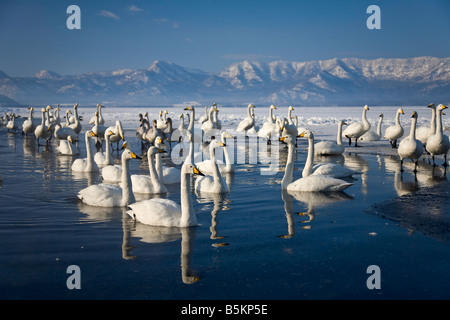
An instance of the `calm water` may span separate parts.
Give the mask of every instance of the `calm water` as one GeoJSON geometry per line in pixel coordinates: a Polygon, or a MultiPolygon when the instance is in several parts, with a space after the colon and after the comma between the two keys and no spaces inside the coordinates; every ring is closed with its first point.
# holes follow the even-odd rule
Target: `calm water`
{"type": "MultiPolygon", "coordinates": [[[[400,176],[396,157],[361,152],[332,160],[363,171],[344,195],[300,195],[293,197],[281,192],[282,171],[270,176],[260,174],[261,164],[237,164],[235,174],[226,177],[232,191],[228,195],[214,197],[192,194],[200,226],[181,231],[136,224],[119,209],[102,209],[83,205],[76,199],[77,192],[88,185],[102,181],[99,175],[74,175],[70,169],[73,158],[57,155],[56,149],[37,147],[33,138],[26,139],[19,134],[8,134],[5,128],[0,128],[0,175],[3,180],[0,190],[0,298],[5,299],[403,299],[450,298],[450,267],[448,182],[439,169],[432,176],[431,167],[422,162],[417,182],[408,170],[400,176]],[[75,264],[81,269],[81,290],[68,290],[66,268],[75,264]],[[381,290],[368,290],[366,268],[377,264],[381,270],[381,290]]],[[[294,177],[298,178],[306,157],[306,142],[299,139],[294,177]]],[[[131,172],[145,174],[147,170],[146,160],[131,162],[131,172]]],[[[126,135],[134,150],[140,151],[133,130],[127,130],[126,135]]],[[[168,198],[179,201],[179,187],[169,186],[168,198]]],[[[281,167],[288,151],[281,148],[281,167]]],[[[80,148],[85,156],[84,141],[80,141],[80,148]]]]}

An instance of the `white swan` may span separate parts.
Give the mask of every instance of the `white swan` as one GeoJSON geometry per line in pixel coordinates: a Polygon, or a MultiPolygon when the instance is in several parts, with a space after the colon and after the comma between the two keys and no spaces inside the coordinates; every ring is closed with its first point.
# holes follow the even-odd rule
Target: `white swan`
{"type": "Polygon", "coordinates": [[[163,130],[165,130],[167,127],[167,117],[168,111],[166,110],[165,109],[163,113],[162,109],[159,114],[159,119],[157,121],[157,128],[163,130]]]}
{"type": "Polygon", "coordinates": [[[97,137],[97,141],[102,142],[104,138],[105,133],[107,129],[107,127],[103,125],[100,124],[100,122],[99,113],[96,113],[96,117],[94,125],[92,129],[91,130],[95,135],[97,137]]]}
{"type": "Polygon", "coordinates": [[[108,184],[92,185],[78,192],[78,198],[84,203],[88,205],[102,207],[125,207],[135,201],[134,195],[131,190],[132,186],[131,179],[129,172],[129,159],[139,159],[141,158],[126,148],[122,154],[121,158],[123,170],[122,175],[122,181],[121,186],[108,184]]]}
{"type": "MultiPolygon", "coordinates": [[[[282,138],[288,145],[288,156],[284,176],[282,180],[282,189],[285,189],[289,192],[301,191],[306,192],[333,192],[342,191],[354,184],[352,184],[343,180],[323,175],[318,175],[310,174],[310,165],[313,160],[314,150],[313,152],[314,145],[313,140],[309,140],[309,146],[307,162],[303,171],[301,178],[293,182],[294,150],[294,141],[292,136],[283,136],[282,138]]],[[[311,131],[306,131],[299,136],[309,138],[314,136],[311,131]]]]}
{"type": "Polygon", "coordinates": [[[288,117],[283,119],[281,129],[283,137],[285,135],[290,135],[294,137],[296,137],[298,134],[298,129],[294,122],[292,120],[292,111],[294,111],[294,109],[291,105],[288,109],[288,117]]]}
{"type": "Polygon", "coordinates": [[[88,124],[95,124],[96,119],[98,118],[98,121],[99,125],[104,125],[105,121],[102,115],[101,109],[105,107],[104,106],[99,104],[97,104],[97,107],[96,112],[93,117],[92,116],[88,124]]]}
{"type": "MultiPolygon", "coordinates": [[[[229,173],[234,172],[234,167],[229,155],[226,144],[226,138],[233,138],[230,134],[225,131],[221,133],[221,139],[224,146],[223,147],[225,162],[225,163],[216,159],[217,165],[220,173],[229,173]]],[[[207,159],[201,162],[197,163],[196,164],[197,167],[202,173],[207,174],[211,174],[213,173],[211,159],[207,159]]]]}
{"type": "Polygon", "coordinates": [[[345,149],[343,145],[342,144],[342,129],[343,125],[348,125],[342,120],[340,120],[338,124],[338,129],[337,138],[336,142],[332,141],[322,141],[315,143],[314,147],[314,151],[316,155],[339,155],[343,153],[345,149]]]}
{"type": "Polygon", "coordinates": [[[15,115],[14,112],[11,116],[11,117],[6,126],[7,130],[8,128],[8,133],[10,130],[15,131],[18,129],[18,126],[16,122],[15,121],[15,115]]]}
{"type": "Polygon", "coordinates": [[[161,181],[155,168],[155,155],[156,155],[163,151],[152,145],[147,152],[148,163],[149,167],[149,175],[131,175],[132,186],[132,190],[134,193],[149,194],[162,194],[167,193],[167,189],[161,181]]]}
{"type": "Polygon", "coordinates": [[[89,142],[91,137],[95,137],[95,134],[91,131],[86,131],[85,135],[86,153],[87,157],[86,158],[82,158],[76,159],[73,163],[71,167],[72,171],[77,172],[97,172],[100,170],[99,169],[93,158],[92,153],[91,147],[89,142]]]}
{"type": "Polygon", "coordinates": [[[212,175],[204,176],[196,179],[195,184],[195,189],[197,192],[216,193],[224,193],[228,192],[228,187],[225,181],[220,173],[216,160],[215,153],[215,149],[220,146],[222,147],[225,146],[223,143],[213,139],[209,146],[210,150],[210,154],[212,175]]]}
{"type": "Polygon", "coordinates": [[[78,135],[75,131],[75,130],[70,127],[62,127],[61,124],[57,123],[54,128],[54,137],[59,140],[66,140],[68,136],[71,136],[73,139],[78,140],[78,135]]]}
{"type": "Polygon", "coordinates": [[[106,143],[105,152],[98,151],[94,156],[94,160],[98,166],[105,166],[112,165],[113,163],[113,159],[111,155],[110,144],[110,138],[114,133],[111,131],[106,131],[104,137],[106,143]]]}
{"type": "Polygon", "coordinates": [[[23,122],[22,126],[22,130],[25,135],[32,134],[36,128],[38,124],[35,120],[33,116],[34,109],[33,107],[29,107],[29,111],[30,110],[28,119],[23,122]]]}
{"type": "Polygon", "coordinates": [[[432,135],[427,139],[426,148],[428,152],[432,155],[433,161],[434,166],[435,164],[435,155],[444,155],[444,167],[448,166],[447,161],[447,154],[450,148],[450,144],[449,137],[443,134],[442,119],[442,110],[446,109],[447,107],[441,104],[436,108],[436,134],[432,135]]]}
{"type": "Polygon", "coordinates": [[[167,146],[163,143],[162,138],[158,136],[155,140],[154,144],[161,152],[156,153],[154,157],[155,159],[155,165],[156,171],[160,180],[165,184],[171,184],[180,183],[181,173],[180,169],[173,167],[163,166],[162,161],[161,154],[163,150],[167,150],[167,146]]]}
{"type": "Polygon", "coordinates": [[[79,119],[78,110],[78,104],[77,102],[74,106],[74,117],[73,115],[74,120],[75,121],[68,126],[75,130],[75,131],[78,135],[81,131],[82,127],[81,123],[79,119]]]}
{"type": "Polygon", "coordinates": [[[201,130],[202,128],[203,132],[208,132],[206,131],[214,129],[216,128],[214,123],[213,114],[217,109],[213,106],[212,106],[209,111],[208,120],[203,123],[201,127],[201,130]]]}
{"type": "Polygon", "coordinates": [[[187,110],[191,111],[191,115],[189,120],[189,124],[187,130],[192,136],[193,142],[196,143],[202,143],[203,141],[203,131],[201,128],[197,128],[194,126],[195,122],[195,110],[194,106],[191,105],[187,107],[183,110],[187,110]]]}
{"type": "Polygon", "coordinates": [[[384,137],[385,139],[389,140],[390,144],[391,144],[392,148],[397,148],[397,140],[401,138],[404,134],[404,130],[400,122],[400,115],[405,113],[404,112],[401,107],[396,111],[396,116],[395,120],[396,124],[393,126],[388,127],[385,132],[384,137]]]}
{"type": "Polygon", "coordinates": [[[209,119],[208,112],[208,108],[209,107],[205,106],[205,115],[201,117],[200,116],[199,123],[202,124],[208,120],[209,119]]]}
{"type": "Polygon", "coordinates": [[[357,147],[357,142],[360,137],[365,133],[370,130],[371,126],[367,119],[366,112],[371,109],[369,109],[368,105],[365,105],[363,109],[362,118],[362,122],[358,122],[350,124],[343,132],[343,136],[347,137],[349,141],[349,145],[351,145],[351,139],[355,139],[355,147],[357,147]]]}
{"type": "Polygon", "coordinates": [[[292,116],[293,122],[297,128],[297,134],[299,135],[305,131],[308,130],[306,127],[299,127],[298,124],[299,124],[298,117],[299,116],[296,115],[292,116]]]}
{"type": "Polygon", "coordinates": [[[417,168],[418,160],[422,155],[424,151],[424,148],[422,142],[416,138],[416,130],[417,118],[418,116],[415,110],[412,115],[412,121],[410,131],[410,135],[401,141],[397,150],[401,161],[401,171],[403,171],[403,159],[412,159],[415,163],[415,167],[414,172],[417,172],[417,168]]]}
{"type": "Polygon", "coordinates": [[[382,123],[384,115],[382,114],[380,114],[376,132],[371,130],[367,131],[364,135],[363,134],[360,138],[361,141],[378,141],[381,139],[382,133],[381,134],[382,128],[382,123]]]}
{"type": "Polygon", "coordinates": [[[426,149],[426,145],[428,138],[436,133],[436,107],[433,103],[426,106],[431,109],[432,114],[431,117],[430,126],[428,127],[420,127],[416,129],[416,138],[421,141],[425,149],[426,149]]]}
{"type": "Polygon", "coordinates": [[[187,227],[198,226],[197,218],[194,209],[192,199],[190,193],[190,179],[186,178],[190,173],[202,175],[195,166],[191,164],[183,164],[181,172],[180,194],[181,202],[181,206],[173,200],[159,198],[141,201],[129,205],[129,210],[126,211],[129,216],[140,223],[156,226],[171,227],[178,227],[182,228],[187,227]]]}
{"type": "Polygon", "coordinates": [[[61,140],[59,141],[59,145],[57,148],[58,152],[63,155],[78,155],[79,153],[79,151],[73,140],[71,136],[68,136],[66,140],[61,140]]]}
{"type": "Polygon", "coordinates": [[[105,132],[112,132],[112,136],[111,134],[109,138],[109,143],[116,143],[117,145],[117,150],[119,141],[123,141],[125,140],[124,133],[121,121],[119,120],[117,120],[115,124],[115,126],[111,126],[107,128],[105,132]]]}
{"type": "MultiPolygon", "coordinates": [[[[213,116],[213,122],[216,129],[220,130],[222,129],[222,125],[221,122],[218,117],[219,110],[218,110],[216,106],[215,109],[213,116]]],[[[214,106],[216,105],[214,104],[213,104],[214,106]]]]}
{"type": "Polygon", "coordinates": [[[273,117],[273,110],[274,110],[278,109],[273,105],[271,105],[269,109],[269,117],[264,123],[261,128],[257,133],[258,137],[267,139],[267,143],[270,145],[271,141],[272,134],[277,132],[277,127],[275,119],[273,117]]]}
{"type": "Polygon", "coordinates": [[[244,132],[246,136],[247,135],[247,131],[251,129],[254,125],[255,124],[255,120],[253,116],[252,117],[251,109],[256,107],[253,106],[255,105],[249,104],[247,108],[247,114],[248,114],[246,118],[240,122],[236,130],[238,132],[244,132]]]}
{"type": "Polygon", "coordinates": [[[48,141],[51,137],[51,135],[46,124],[46,118],[47,110],[44,108],[41,109],[42,115],[42,117],[41,124],[37,126],[35,130],[34,129],[34,134],[37,140],[39,146],[39,139],[45,139],[48,145],[48,141]]]}

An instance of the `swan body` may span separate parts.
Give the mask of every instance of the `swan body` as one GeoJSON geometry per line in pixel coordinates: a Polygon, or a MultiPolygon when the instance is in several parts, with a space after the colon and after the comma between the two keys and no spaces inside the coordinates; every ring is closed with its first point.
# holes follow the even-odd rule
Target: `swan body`
{"type": "Polygon", "coordinates": [[[383,114],[380,114],[376,132],[370,130],[360,137],[360,140],[365,141],[378,141],[381,139],[382,133],[381,133],[383,117],[384,117],[383,114]]]}
{"type": "Polygon", "coordinates": [[[309,141],[308,156],[302,174],[302,178],[292,182],[293,178],[294,152],[293,154],[294,144],[294,139],[290,136],[284,136],[280,139],[288,144],[288,157],[285,169],[285,173],[282,182],[282,188],[287,190],[289,192],[303,191],[304,192],[333,192],[342,191],[354,184],[342,180],[325,175],[311,174],[312,169],[311,167],[314,160],[314,148],[313,133],[310,131],[306,131],[299,136],[303,137],[307,137],[309,141]]]}
{"type": "Polygon", "coordinates": [[[66,140],[61,140],[59,141],[59,145],[57,148],[58,152],[63,155],[78,155],[79,153],[79,151],[76,145],[74,145],[74,142],[71,136],[68,136],[66,140]]]}
{"type": "Polygon", "coordinates": [[[113,164],[114,165],[109,165],[102,168],[101,171],[102,178],[104,181],[115,182],[119,182],[121,181],[122,171],[122,166],[113,164]]]}
{"type": "Polygon", "coordinates": [[[38,125],[33,117],[33,114],[34,108],[32,107],[29,108],[30,111],[28,119],[23,122],[22,126],[22,130],[25,135],[32,134],[38,125]]]}
{"type": "Polygon", "coordinates": [[[149,169],[149,175],[131,175],[132,186],[132,190],[134,193],[149,194],[160,194],[167,193],[167,189],[161,181],[156,171],[155,166],[155,155],[163,150],[158,150],[155,146],[151,146],[147,152],[148,161],[149,169]]]}
{"type": "Polygon", "coordinates": [[[188,164],[184,163],[182,167],[181,174],[180,193],[181,205],[169,199],[153,199],[137,202],[129,205],[129,210],[126,211],[129,216],[140,223],[156,226],[171,227],[178,227],[180,228],[196,226],[198,225],[197,218],[194,209],[192,199],[190,193],[190,182],[187,176],[190,173],[197,174],[201,174],[193,164],[188,164]]]}
{"type": "Polygon", "coordinates": [[[268,141],[270,141],[272,134],[277,132],[277,127],[276,122],[273,117],[273,111],[277,108],[273,105],[271,105],[269,109],[269,117],[264,123],[261,128],[257,133],[258,137],[268,139],[268,141]]]}
{"type": "Polygon", "coordinates": [[[434,157],[437,155],[444,155],[445,163],[444,161],[444,166],[447,166],[447,154],[450,148],[450,144],[449,137],[443,134],[442,119],[442,110],[447,109],[447,107],[441,104],[436,108],[436,134],[432,135],[427,139],[426,148],[428,152],[432,155],[434,165],[434,157]]]}
{"type": "Polygon", "coordinates": [[[69,125],[69,127],[71,127],[78,135],[81,131],[82,127],[81,123],[79,119],[78,112],[78,103],[74,105],[74,122],[69,125]]]}
{"type": "Polygon", "coordinates": [[[90,118],[89,124],[94,124],[96,123],[96,119],[98,119],[98,124],[100,125],[104,125],[105,121],[102,115],[101,109],[105,107],[104,106],[99,104],[97,104],[97,110],[94,116],[90,118]]]}
{"type": "Polygon", "coordinates": [[[54,137],[59,140],[66,140],[68,136],[70,136],[76,140],[78,140],[78,135],[75,131],[75,130],[70,127],[63,127],[59,124],[56,124],[55,126],[54,133],[54,137]]]}
{"type": "Polygon", "coordinates": [[[114,134],[112,131],[108,131],[106,132],[105,133],[104,138],[106,142],[105,152],[99,152],[95,153],[94,158],[94,160],[98,166],[105,166],[112,165],[113,163],[113,159],[111,155],[110,144],[110,137],[114,134]]]}
{"type": "Polygon", "coordinates": [[[322,141],[315,143],[314,147],[314,151],[316,155],[339,155],[343,153],[345,149],[343,145],[342,144],[342,127],[343,125],[347,125],[344,121],[340,120],[338,124],[338,129],[337,138],[336,142],[332,141],[322,141]]]}
{"type": "Polygon", "coordinates": [[[255,124],[255,120],[253,116],[252,117],[251,109],[256,107],[253,106],[255,105],[249,104],[247,108],[248,114],[248,115],[245,119],[240,122],[236,130],[238,132],[243,132],[247,135],[247,131],[251,129],[254,125],[255,124]]]}
{"type": "MultiPolygon", "coordinates": [[[[225,142],[226,137],[231,138],[233,137],[228,133],[224,131],[221,135],[221,139],[223,144],[224,144],[223,149],[224,151],[225,163],[216,160],[218,168],[220,173],[229,173],[234,172],[234,168],[229,156],[229,154],[226,145],[226,140],[225,142]]],[[[196,164],[197,168],[203,173],[212,174],[213,172],[212,165],[213,167],[212,161],[211,159],[207,159],[203,161],[196,164]]]]}
{"type": "Polygon", "coordinates": [[[396,119],[395,117],[396,124],[387,128],[384,135],[384,138],[390,141],[392,147],[395,148],[397,147],[397,140],[401,138],[404,134],[404,130],[400,122],[400,115],[405,113],[403,111],[400,107],[396,113],[396,119]]]}
{"type": "Polygon", "coordinates": [[[156,153],[154,157],[155,161],[155,165],[156,171],[160,180],[165,184],[171,184],[180,183],[181,173],[180,169],[173,167],[168,167],[163,165],[162,162],[161,153],[168,148],[162,141],[161,137],[157,137],[154,144],[159,152],[156,153]]]}
{"type": "Polygon", "coordinates": [[[415,161],[415,167],[414,172],[417,172],[417,163],[418,159],[423,155],[424,149],[422,142],[416,138],[416,130],[417,116],[418,118],[417,112],[414,111],[412,115],[412,122],[410,131],[410,135],[401,141],[397,150],[401,160],[401,165],[403,165],[403,159],[411,159],[415,161]]]}
{"type": "Polygon", "coordinates": [[[18,128],[17,123],[15,121],[15,116],[14,112],[11,116],[11,118],[8,122],[6,126],[9,132],[11,130],[16,131],[18,128]]]}
{"type": "Polygon", "coordinates": [[[95,134],[91,131],[86,131],[85,135],[86,151],[87,156],[86,158],[82,158],[76,159],[73,163],[71,167],[72,171],[77,172],[98,172],[99,170],[98,166],[95,162],[92,155],[92,152],[89,141],[90,138],[95,136],[95,134]]]}
{"type": "Polygon", "coordinates": [[[209,113],[208,120],[203,123],[201,127],[204,132],[206,132],[209,130],[216,129],[213,117],[213,113],[217,110],[215,107],[211,107],[209,111],[209,113]]]}
{"type": "Polygon", "coordinates": [[[210,151],[211,167],[212,175],[204,176],[196,179],[195,184],[195,190],[199,192],[214,193],[224,193],[228,192],[228,187],[225,181],[221,175],[218,166],[216,162],[215,153],[215,149],[220,146],[222,147],[226,146],[223,143],[213,139],[209,145],[210,151]]]}
{"type": "Polygon", "coordinates": [[[298,129],[297,127],[292,120],[292,112],[294,109],[291,105],[288,109],[288,117],[283,119],[282,125],[281,127],[282,135],[290,135],[294,137],[296,137],[298,134],[298,129]]]}
{"type": "Polygon", "coordinates": [[[433,104],[426,106],[431,109],[432,114],[431,118],[430,125],[429,127],[420,127],[416,129],[416,138],[420,141],[421,141],[424,147],[426,148],[426,145],[428,138],[436,133],[436,106],[433,104]]]}
{"type": "Polygon", "coordinates": [[[42,117],[41,124],[36,127],[34,131],[34,133],[39,145],[39,139],[43,139],[47,141],[51,136],[47,126],[45,123],[46,123],[46,116],[47,112],[45,108],[42,108],[41,113],[42,111],[42,117]]]}
{"type": "Polygon", "coordinates": [[[123,170],[122,175],[122,181],[121,186],[106,184],[92,185],[78,192],[78,198],[84,203],[92,206],[105,207],[124,207],[136,201],[131,190],[131,178],[129,172],[129,159],[139,159],[141,158],[126,148],[122,154],[121,158],[123,170]]]}
{"type": "Polygon", "coordinates": [[[347,126],[347,127],[343,132],[343,136],[347,137],[349,141],[349,145],[351,145],[351,139],[355,139],[355,147],[357,146],[357,142],[360,137],[368,131],[370,130],[371,126],[367,119],[366,115],[369,108],[366,104],[363,109],[362,120],[362,122],[359,122],[353,123],[347,126]]]}
{"type": "Polygon", "coordinates": [[[121,121],[119,120],[117,120],[115,126],[111,126],[107,128],[105,132],[112,132],[112,133],[109,137],[109,142],[112,143],[117,143],[121,140],[123,141],[125,140],[124,135],[124,133],[121,121]]]}

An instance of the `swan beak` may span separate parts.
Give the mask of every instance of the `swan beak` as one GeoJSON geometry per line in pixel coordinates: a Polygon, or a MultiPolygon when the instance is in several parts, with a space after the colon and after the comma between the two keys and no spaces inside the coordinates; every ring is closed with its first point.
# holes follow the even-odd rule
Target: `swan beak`
{"type": "Polygon", "coordinates": [[[279,140],[283,142],[284,142],[286,137],[284,136],[279,139],[279,140]]]}
{"type": "Polygon", "coordinates": [[[366,106],[364,107],[366,110],[370,110],[368,105],[364,105],[366,106]]]}
{"type": "Polygon", "coordinates": [[[226,144],[221,142],[218,142],[219,146],[224,147],[226,147],[226,144]]]}
{"type": "Polygon", "coordinates": [[[442,109],[446,109],[449,108],[444,105],[442,105],[442,109]]]}
{"type": "Polygon", "coordinates": [[[90,131],[91,136],[96,137],[97,136],[94,132],[90,131]]]}
{"type": "Polygon", "coordinates": [[[135,159],[143,159],[141,157],[132,152],[131,153],[131,157],[135,159]]]}
{"type": "Polygon", "coordinates": [[[302,133],[298,136],[300,137],[304,137],[306,133],[306,131],[302,133]]]}
{"type": "Polygon", "coordinates": [[[199,176],[203,176],[205,175],[201,172],[195,167],[193,169],[194,174],[201,175],[199,176]]]}
{"type": "Polygon", "coordinates": [[[401,114],[404,114],[404,112],[405,111],[401,110],[401,114]]]}
{"type": "Polygon", "coordinates": [[[157,147],[157,151],[160,153],[166,153],[168,152],[162,149],[158,148],[157,147]]]}
{"type": "Polygon", "coordinates": [[[343,122],[343,125],[349,125],[345,122],[343,122]]]}
{"type": "Polygon", "coordinates": [[[234,137],[230,134],[228,134],[227,136],[228,138],[232,138],[234,137]]]}

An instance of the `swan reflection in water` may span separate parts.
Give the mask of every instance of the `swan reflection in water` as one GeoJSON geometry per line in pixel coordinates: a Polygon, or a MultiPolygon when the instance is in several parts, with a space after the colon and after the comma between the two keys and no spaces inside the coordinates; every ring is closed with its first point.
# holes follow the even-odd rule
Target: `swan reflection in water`
{"type": "Polygon", "coordinates": [[[325,207],[337,202],[354,199],[352,197],[344,192],[312,192],[290,191],[282,190],[282,198],[286,215],[288,230],[288,234],[279,236],[280,237],[286,239],[292,238],[295,234],[295,228],[293,204],[293,199],[303,203],[307,206],[307,211],[297,213],[297,214],[306,218],[306,220],[302,220],[301,223],[306,225],[301,228],[304,229],[310,229],[311,227],[310,223],[315,219],[315,209],[325,207]]]}

